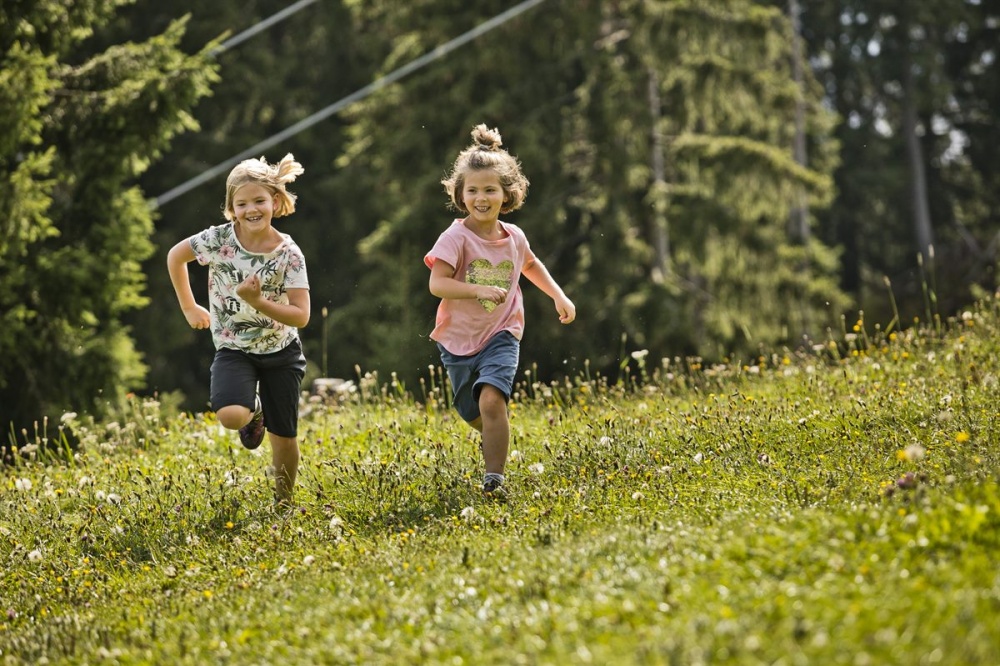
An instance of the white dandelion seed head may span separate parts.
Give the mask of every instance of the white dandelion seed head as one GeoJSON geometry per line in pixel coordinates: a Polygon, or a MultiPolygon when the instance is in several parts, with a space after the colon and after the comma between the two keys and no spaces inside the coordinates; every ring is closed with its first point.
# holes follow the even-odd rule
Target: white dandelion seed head
{"type": "Polygon", "coordinates": [[[38,548],[29,552],[27,557],[29,561],[36,562],[42,560],[42,553],[38,548]]]}
{"type": "Polygon", "coordinates": [[[306,555],[303,559],[303,564],[304,566],[308,566],[312,565],[315,561],[315,556],[311,555],[306,555]]]}
{"type": "Polygon", "coordinates": [[[22,492],[30,491],[32,487],[32,483],[30,479],[24,478],[15,479],[15,489],[22,492]]]}
{"type": "Polygon", "coordinates": [[[460,513],[461,518],[468,520],[472,519],[476,514],[475,510],[472,506],[464,507],[460,513]]]}
{"type": "Polygon", "coordinates": [[[537,462],[530,465],[529,468],[530,472],[535,475],[540,475],[544,473],[544,466],[541,462],[537,462]]]}

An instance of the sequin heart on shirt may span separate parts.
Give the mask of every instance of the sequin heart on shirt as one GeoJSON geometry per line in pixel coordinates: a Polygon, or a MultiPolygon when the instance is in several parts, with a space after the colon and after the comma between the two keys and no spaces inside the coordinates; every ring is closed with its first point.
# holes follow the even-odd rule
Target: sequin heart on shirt
{"type": "MultiPolygon", "coordinates": [[[[465,281],[470,284],[496,286],[509,290],[514,267],[512,260],[505,260],[494,266],[488,259],[480,258],[470,262],[465,281]]],[[[496,307],[498,303],[488,300],[478,299],[485,310],[491,313],[496,307]]]]}

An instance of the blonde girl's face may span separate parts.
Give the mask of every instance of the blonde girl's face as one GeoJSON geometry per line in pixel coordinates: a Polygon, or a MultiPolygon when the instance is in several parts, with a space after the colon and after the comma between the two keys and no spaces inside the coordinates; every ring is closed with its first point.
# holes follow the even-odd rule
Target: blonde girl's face
{"type": "Polygon", "coordinates": [[[253,232],[266,230],[272,222],[275,203],[273,194],[265,187],[256,183],[249,183],[236,188],[232,200],[233,211],[235,220],[247,231],[253,232]]]}
{"type": "Polygon", "coordinates": [[[504,202],[504,191],[496,172],[488,170],[471,171],[465,177],[462,195],[462,200],[472,219],[482,223],[496,221],[499,217],[501,208],[504,202]]]}

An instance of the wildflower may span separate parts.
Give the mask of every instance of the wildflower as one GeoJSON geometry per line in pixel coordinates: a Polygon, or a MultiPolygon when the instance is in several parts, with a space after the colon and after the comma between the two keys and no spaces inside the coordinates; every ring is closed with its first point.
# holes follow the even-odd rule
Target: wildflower
{"type": "Polygon", "coordinates": [[[632,494],[631,498],[636,501],[640,501],[645,498],[644,497],[643,493],[637,491],[632,494]]]}
{"type": "Polygon", "coordinates": [[[955,439],[956,442],[961,443],[967,442],[970,438],[970,434],[965,431],[961,431],[956,434],[955,439]]]}
{"type": "Polygon", "coordinates": [[[329,526],[331,530],[343,527],[344,521],[338,516],[333,516],[330,521],[329,526]]]}
{"type": "Polygon", "coordinates": [[[908,461],[917,461],[921,460],[925,457],[926,449],[921,445],[916,443],[910,445],[903,451],[905,459],[908,461]]]}
{"type": "Polygon", "coordinates": [[[34,562],[40,561],[42,558],[42,554],[39,549],[35,549],[28,553],[28,560],[34,562]]]}
{"type": "Polygon", "coordinates": [[[303,565],[305,566],[309,566],[314,563],[315,559],[316,558],[312,555],[308,555],[303,558],[303,565]]]}
{"type": "Polygon", "coordinates": [[[529,466],[529,470],[536,475],[541,475],[544,471],[544,466],[541,462],[537,462],[529,466]]]}
{"type": "Polygon", "coordinates": [[[19,491],[30,491],[32,487],[32,483],[30,479],[24,478],[15,479],[15,489],[19,491]]]}
{"type": "Polygon", "coordinates": [[[466,506],[460,513],[461,518],[468,520],[472,519],[475,515],[475,509],[471,506],[466,506]]]}

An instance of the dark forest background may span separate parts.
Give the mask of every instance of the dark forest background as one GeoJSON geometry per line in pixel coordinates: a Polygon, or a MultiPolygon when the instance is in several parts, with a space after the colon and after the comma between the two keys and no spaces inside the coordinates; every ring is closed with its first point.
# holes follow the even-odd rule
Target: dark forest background
{"type": "MultiPolygon", "coordinates": [[[[220,221],[227,169],[174,198],[165,194],[344,99],[513,8],[522,10],[443,55],[261,151],[272,162],[291,151],[307,170],[292,189],[299,195],[298,213],[275,224],[295,238],[307,256],[314,313],[303,334],[311,377],[393,373],[412,390],[438,361],[429,333],[436,308],[421,258],[451,219],[440,182],[477,122],[498,127],[532,182],[525,208],[510,216],[578,306],[578,322],[563,328],[546,297],[528,284],[522,364],[544,380],[587,370],[615,377],[634,351],[649,350],[648,359],[687,357],[749,361],[774,349],[814,344],[864,318],[867,326],[903,327],[956,312],[996,285],[994,270],[1000,235],[1000,78],[997,67],[1000,6],[980,0],[788,0],[548,0],[520,5],[509,0],[318,0],[314,2],[136,0],[4,1],[0,21],[0,419],[13,435],[66,411],[111,415],[130,393],[157,394],[182,409],[205,410],[212,348],[209,334],[185,327],[165,271],[165,252],[176,241],[220,221]],[[235,45],[226,42],[284,9],[289,15],[235,45]]],[[[193,283],[204,304],[205,271],[192,265],[193,283]]]]}

